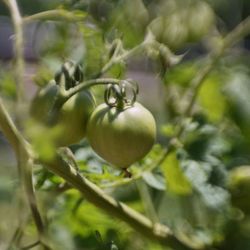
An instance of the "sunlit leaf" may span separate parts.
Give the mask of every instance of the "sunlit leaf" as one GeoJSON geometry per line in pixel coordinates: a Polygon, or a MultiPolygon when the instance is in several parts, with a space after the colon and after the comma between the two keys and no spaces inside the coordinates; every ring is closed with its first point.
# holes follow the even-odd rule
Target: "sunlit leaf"
{"type": "Polygon", "coordinates": [[[186,195],[184,194],[190,194],[192,191],[192,187],[189,182],[188,180],[183,173],[176,155],[176,152],[171,152],[167,157],[163,163],[161,168],[163,172],[166,179],[167,190],[174,193],[186,195]]]}
{"type": "Polygon", "coordinates": [[[216,122],[220,121],[225,113],[227,105],[226,100],[224,96],[221,91],[222,89],[222,84],[221,80],[218,76],[214,75],[210,77],[203,83],[199,92],[198,100],[202,107],[203,107],[204,111],[212,122],[216,122]]]}

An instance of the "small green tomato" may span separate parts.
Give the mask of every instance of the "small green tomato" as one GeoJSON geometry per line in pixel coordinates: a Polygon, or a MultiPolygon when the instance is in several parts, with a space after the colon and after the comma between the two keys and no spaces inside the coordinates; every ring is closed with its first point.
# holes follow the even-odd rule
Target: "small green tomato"
{"type": "Polygon", "coordinates": [[[137,102],[132,104],[119,107],[120,106],[111,106],[105,103],[98,106],[92,114],[88,122],[87,129],[87,137],[90,144],[96,153],[108,162],[119,168],[125,169],[135,162],[143,158],[150,150],[155,142],[156,132],[156,126],[154,118],[150,112],[147,109],[137,102]]]}

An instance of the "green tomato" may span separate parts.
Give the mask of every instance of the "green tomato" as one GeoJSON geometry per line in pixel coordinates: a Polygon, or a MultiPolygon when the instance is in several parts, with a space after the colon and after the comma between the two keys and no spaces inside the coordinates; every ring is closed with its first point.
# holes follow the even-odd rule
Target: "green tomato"
{"type": "Polygon", "coordinates": [[[91,114],[95,107],[95,101],[92,95],[89,91],[82,91],[76,94],[66,101],[56,115],[57,117],[52,125],[47,125],[48,116],[55,101],[55,98],[59,90],[59,86],[52,81],[44,88],[40,90],[33,100],[31,104],[30,113],[32,118],[36,121],[48,126],[48,129],[52,127],[54,128],[57,127],[59,132],[55,139],[55,146],[67,146],[78,142],[86,136],[86,130],[87,122],[91,114]]]}
{"type": "Polygon", "coordinates": [[[182,47],[185,43],[187,39],[187,31],[185,23],[185,19],[177,12],[173,12],[175,13],[170,14],[167,16],[161,16],[156,18],[150,23],[149,27],[156,39],[158,41],[162,43],[167,45],[170,49],[175,50],[176,50],[182,47]]]}
{"type": "Polygon", "coordinates": [[[59,87],[53,80],[45,87],[38,91],[31,103],[30,109],[30,113],[31,117],[38,121],[43,122],[45,122],[48,116],[48,113],[51,108],[53,105],[56,96],[59,91],[59,87]]]}
{"type": "Polygon", "coordinates": [[[70,98],[62,107],[59,114],[57,125],[61,126],[62,136],[58,140],[58,145],[65,146],[70,145],[78,142],[86,136],[87,122],[89,118],[95,107],[95,101],[92,95],[89,91],[81,91],[75,95],[70,98]]]}
{"type": "Polygon", "coordinates": [[[250,215],[250,166],[241,166],[236,168],[231,171],[230,172],[228,180],[228,187],[231,194],[232,205],[240,209],[246,214],[250,215]]]}
{"type": "Polygon", "coordinates": [[[125,169],[135,162],[141,159],[149,152],[155,141],[156,133],[156,126],[154,118],[150,112],[140,104],[136,102],[131,106],[126,106],[122,108],[115,107],[111,107],[106,104],[102,104],[97,107],[92,114],[88,122],[87,129],[87,137],[90,144],[96,153],[108,162],[117,167],[125,169]]]}
{"type": "Polygon", "coordinates": [[[199,1],[194,4],[190,6],[188,13],[187,26],[188,24],[188,40],[191,42],[195,42],[199,40],[206,35],[210,31],[213,26],[215,22],[215,17],[214,13],[212,9],[206,2],[202,1],[199,1]]]}

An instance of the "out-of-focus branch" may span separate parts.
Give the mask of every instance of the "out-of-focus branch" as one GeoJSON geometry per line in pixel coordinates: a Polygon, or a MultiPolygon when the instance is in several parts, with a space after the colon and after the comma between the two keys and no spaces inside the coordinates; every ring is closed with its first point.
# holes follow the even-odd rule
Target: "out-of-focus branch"
{"type": "Polygon", "coordinates": [[[46,21],[50,20],[49,21],[55,20],[56,21],[60,20],[65,21],[81,21],[85,19],[86,15],[84,12],[72,12],[62,9],[56,9],[54,10],[50,10],[37,13],[29,16],[23,17],[23,23],[26,24],[33,21],[42,21],[42,20],[46,21]]]}
{"type": "MultiPolygon", "coordinates": [[[[183,243],[173,234],[169,228],[161,224],[154,223],[144,216],[122,203],[117,201],[110,196],[104,193],[103,190],[85,178],[67,163],[62,159],[60,155],[56,155],[54,159],[50,162],[43,162],[46,167],[51,171],[63,178],[71,185],[82,193],[85,198],[99,208],[129,224],[133,228],[145,236],[153,240],[159,241],[160,243],[171,247],[175,249],[185,250],[196,249],[204,249],[203,246],[193,246],[193,242],[183,243]]],[[[20,153],[19,148],[21,148],[25,156],[27,153],[27,159],[32,160],[37,159],[30,149],[29,144],[23,142],[24,140],[5,110],[5,109],[0,99],[0,128],[15,150],[17,155],[20,153]]]]}
{"type": "Polygon", "coordinates": [[[9,9],[14,28],[15,35],[14,37],[14,41],[15,61],[15,79],[17,86],[17,100],[18,98],[17,106],[21,103],[24,98],[23,80],[24,70],[23,52],[24,48],[23,34],[22,23],[22,18],[19,11],[17,3],[15,0],[4,0],[9,9]]]}
{"type": "MultiPolygon", "coordinates": [[[[50,249],[44,239],[45,232],[45,228],[40,214],[37,206],[35,194],[33,187],[32,172],[32,160],[28,144],[16,128],[4,106],[1,99],[0,102],[0,118],[1,122],[0,126],[5,135],[8,134],[9,136],[8,138],[13,146],[13,148],[16,154],[19,171],[20,179],[23,186],[25,190],[26,194],[37,229],[41,242],[41,244],[45,250],[49,250],[50,249]]],[[[15,33],[14,40],[15,62],[15,70],[14,70],[17,89],[17,101],[16,106],[18,110],[23,102],[25,98],[23,85],[24,69],[24,61],[23,52],[24,48],[23,27],[23,23],[21,15],[19,11],[18,6],[16,0],[4,0],[10,12],[14,28],[15,33]]],[[[20,114],[18,112],[17,117],[18,122],[20,122],[20,114]]]]}

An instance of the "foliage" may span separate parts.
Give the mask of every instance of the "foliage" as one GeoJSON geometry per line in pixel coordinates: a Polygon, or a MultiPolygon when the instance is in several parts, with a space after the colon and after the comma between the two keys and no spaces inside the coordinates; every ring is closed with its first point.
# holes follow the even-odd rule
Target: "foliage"
{"type": "MultiPolygon", "coordinates": [[[[250,23],[249,18],[240,24],[240,19],[231,24],[226,17],[224,9],[229,8],[227,1],[170,0],[162,1],[142,0],[131,1],[123,0],[67,0],[61,1],[38,1],[36,5],[31,1],[19,2],[24,25],[14,24],[16,38],[13,44],[18,60],[11,62],[1,62],[0,77],[0,126],[3,133],[1,137],[0,190],[0,249],[40,249],[135,250],[190,249],[247,250],[250,246],[249,210],[250,126],[249,49],[241,41],[250,34],[250,23]],[[119,168],[115,168],[95,153],[86,137],[67,148],[59,148],[54,138],[69,136],[68,132],[63,135],[60,127],[54,126],[58,109],[63,111],[68,100],[88,89],[95,97],[97,105],[104,102],[105,84],[122,85],[124,79],[137,80],[140,88],[139,101],[152,112],[157,124],[157,138],[154,146],[146,156],[133,164],[125,172],[119,168]],[[34,109],[33,97],[28,96],[29,84],[38,92],[47,88],[53,77],[59,90],[42,109],[32,115],[47,122],[38,123],[31,119],[30,110],[34,109]],[[31,67],[26,51],[34,53],[36,73],[28,80],[25,71],[31,67]],[[26,38],[23,45],[17,31],[29,29],[29,25],[36,25],[34,36],[26,38]],[[155,105],[150,106],[147,98],[140,97],[153,95],[155,90],[160,92],[154,98],[155,105]],[[63,68],[68,60],[76,61],[72,70],[63,68]],[[155,79],[155,83],[148,83],[148,75],[155,79]],[[18,54],[18,48],[25,53],[18,54]],[[73,86],[67,87],[69,81],[73,86]]],[[[13,18],[13,1],[5,0],[1,13],[13,18]]],[[[77,132],[74,126],[75,117],[69,116],[67,127],[73,134],[77,132]]],[[[107,142],[101,146],[107,146],[109,150],[115,146],[107,142]]],[[[235,4],[235,13],[240,8],[240,4],[235,4]]],[[[126,98],[133,96],[128,90],[126,98]]]]}

